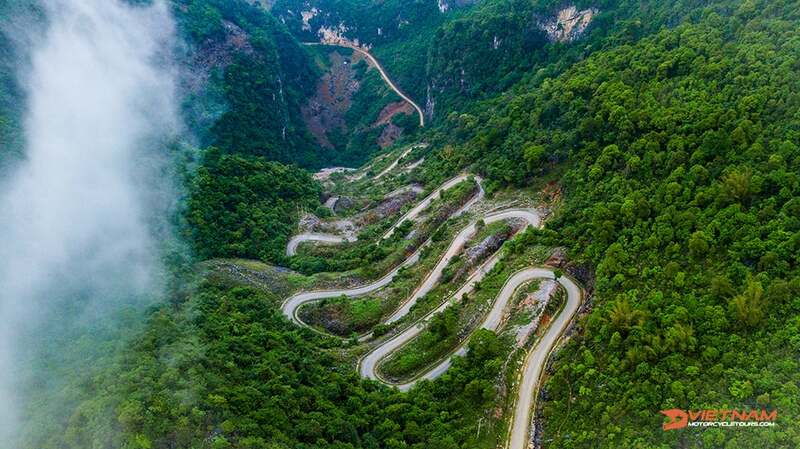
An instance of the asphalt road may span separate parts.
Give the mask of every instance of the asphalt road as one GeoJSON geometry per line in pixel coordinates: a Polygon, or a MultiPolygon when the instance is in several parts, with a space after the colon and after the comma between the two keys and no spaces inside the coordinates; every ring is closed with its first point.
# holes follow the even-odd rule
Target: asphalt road
{"type": "MultiPolygon", "coordinates": [[[[573,280],[563,276],[556,280],[565,288],[567,295],[567,301],[560,314],[552,320],[545,334],[536,344],[526,358],[523,369],[507,445],[507,449],[524,449],[528,447],[531,418],[531,414],[540,385],[541,375],[547,359],[558,341],[579,309],[583,296],[582,290],[573,280]]],[[[517,274],[524,276],[539,276],[553,279],[554,275],[552,269],[532,268],[517,274]]]]}
{"type": "Polygon", "coordinates": [[[372,179],[377,180],[381,178],[393,170],[399,163],[403,158],[407,156],[410,152],[418,147],[418,145],[413,145],[408,148],[396,159],[387,167],[372,179]]]}
{"type": "MultiPolygon", "coordinates": [[[[453,258],[463,249],[466,244],[477,232],[477,227],[476,222],[473,222],[457,234],[448,248],[432,271],[408,299],[385,322],[392,323],[400,319],[407,314],[417,301],[431,291],[441,278],[443,271],[453,258]]],[[[539,215],[535,210],[517,209],[511,209],[503,211],[489,214],[483,217],[484,224],[488,225],[495,222],[513,218],[521,218],[527,221],[528,225],[538,227],[541,220],[539,215]]]]}
{"type": "MultiPolygon", "coordinates": [[[[446,301],[412,326],[376,347],[362,358],[359,365],[359,371],[362,377],[378,380],[387,384],[394,385],[380,377],[376,368],[380,362],[420,334],[429,320],[452,304],[473,291],[476,283],[480,282],[491,270],[500,259],[499,250],[487,260],[472,274],[461,288],[446,301]]],[[[512,218],[523,218],[532,226],[540,226],[540,217],[536,211],[523,209],[513,209],[486,215],[483,219],[486,224],[512,218]]],[[[500,292],[493,308],[485,318],[481,327],[492,330],[496,330],[508,300],[518,284],[505,297],[505,288],[500,292]]],[[[433,379],[445,372],[450,365],[450,356],[443,362],[413,381],[402,384],[393,384],[402,391],[407,391],[418,381],[422,379],[433,379]]],[[[449,249],[448,253],[456,246],[462,246],[476,231],[474,222],[460,232],[449,249]]],[[[436,283],[441,274],[440,269],[437,276],[429,275],[412,298],[420,298],[425,295],[416,293],[420,291],[429,292],[436,283]]],[[[405,305],[395,315],[398,320],[410,311],[411,307],[405,305]]],[[[462,355],[466,352],[463,347],[456,351],[456,355],[462,355]]],[[[437,266],[442,265],[442,270],[446,264],[441,262],[437,266]]]]}
{"type": "Polygon", "coordinates": [[[482,186],[482,178],[469,174],[462,174],[448,180],[430,194],[414,207],[403,215],[381,238],[384,239],[391,237],[398,226],[408,220],[414,220],[435,200],[440,197],[441,193],[446,190],[471,177],[475,179],[478,184],[479,190],[478,194],[474,196],[459,210],[452,216],[458,216],[466,211],[479,201],[483,199],[485,192],[482,186]]]}
{"type": "MultiPolygon", "coordinates": [[[[451,179],[443,184],[400,218],[382,237],[384,239],[390,237],[398,227],[405,221],[410,220],[414,220],[437,198],[441,195],[441,192],[450,188],[462,181],[467,179],[473,175],[462,174],[451,179]]],[[[293,236],[287,244],[286,252],[287,256],[294,256],[300,243],[305,242],[314,241],[326,243],[336,243],[357,241],[355,236],[350,237],[321,233],[304,233],[293,236]]],[[[475,176],[479,190],[478,194],[474,196],[452,216],[454,217],[462,214],[478,202],[483,199],[485,193],[481,184],[482,178],[475,176]]]]}

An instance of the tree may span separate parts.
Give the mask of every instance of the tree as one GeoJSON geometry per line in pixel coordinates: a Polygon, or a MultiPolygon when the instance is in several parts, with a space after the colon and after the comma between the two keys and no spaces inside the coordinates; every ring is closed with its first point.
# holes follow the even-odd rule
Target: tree
{"type": "Polygon", "coordinates": [[[753,278],[748,279],[745,291],[731,300],[730,307],[733,312],[736,319],[746,327],[754,327],[763,319],[764,293],[761,283],[753,278]]]}
{"type": "Polygon", "coordinates": [[[528,171],[534,171],[534,169],[539,168],[541,169],[541,165],[543,161],[546,151],[544,146],[531,143],[525,145],[523,152],[523,157],[525,162],[527,166],[528,171]]]}
{"type": "Polygon", "coordinates": [[[693,257],[697,258],[701,258],[706,257],[709,249],[708,239],[704,232],[700,231],[695,231],[691,236],[689,240],[688,245],[690,251],[693,257]]]}
{"type": "Polygon", "coordinates": [[[613,327],[624,334],[633,326],[639,322],[643,317],[641,312],[632,308],[627,298],[615,301],[609,314],[609,319],[613,327]]]}

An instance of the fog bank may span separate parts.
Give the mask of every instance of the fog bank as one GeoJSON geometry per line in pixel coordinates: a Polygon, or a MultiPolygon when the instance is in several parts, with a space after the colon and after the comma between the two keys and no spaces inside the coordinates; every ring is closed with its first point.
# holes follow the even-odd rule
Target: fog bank
{"type": "Polygon", "coordinates": [[[173,46],[174,28],[166,5],[159,1],[148,7],[131,7],[117,0],[47,0],[44,5],[48,21],[46,35],[21,40],[32,42],[30,66],[19,75],[28,95],[25,121],[26,159],[9,179],[0,180],[0,442],[12,441],[21,419],[20,362],[33,348],[22,347],[23,335],[47,326],[44,318],[67,302],[79,297],[82,309],[113,310],[114,304],[157,291],[159,284],[157,218],[170,199],[170,184],[160,175],[165,163],[165,147],[177,129],[173,73],[165,63],[173,46]]]}

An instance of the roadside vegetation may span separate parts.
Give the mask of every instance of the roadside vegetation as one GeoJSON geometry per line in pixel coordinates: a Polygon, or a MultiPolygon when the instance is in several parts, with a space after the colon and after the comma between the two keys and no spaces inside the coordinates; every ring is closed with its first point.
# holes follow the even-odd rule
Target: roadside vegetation
{"type": "Polygon", "coordinates": [[[402,223],[388,239],[381,239],[384,232],[406,211],[412,208],[415,204],[408,204],[399,213],[371,226],[366,227],[358,236],[358,241],[347,245],[315,245],[292,258],[290,264],[293,269],[308,274],[325,271],[338,272],[358,269],[363,275],[365,279],[377,277],[399,264],[415,251],[439,229],[449,216],[476,194],[477,188],[474,180],[466,180],[443,192],[441,196],[430,204],[418,224],[408,220],[402,223]]]}
{"type": "MultiPolygon", "coordinates": [[[[419,336],[384,360],[379,366],[380,373],[386,378],[395,381],[406,381],[426,371],[454,351],[474,333],[475,329],[479,327],[484,316],[491,308],[497,295],[508,277],[518,269],[543,263],[547,255],[547,249],[533,245],[520,252],[505,251],[500,261],[478,285],[472,295],[461,298],[443,312],[433,317],[427,327],[419,336]]],[[[450,295],[462,285],[444,282],[420,300],[415,308],[432,308],[450,299],[450,295]]],[[[409,315],[419,317],[418,312],[409,315]]]]}
{"type": "MultiPolygon", "coordinates": [[[[362,247],[371,248],[391,245],[402,250],[390,257],[376,259],[374,263],[362,263],[355,272],[364,279],[374,279],[384,274],[403,261],[419,248],[430,238],[432,242],[422,250],[419,261],[411,267],[402,269],[393,283],[381,292],[379,297],[353,299],[345,297],[325,300],[309,304],[300,309],[303,320],[310,325],[319,327],[335,335],[345,337],[366,332],[380,323],[381,319],[389,315],[408,297],[436,263],[440,256],[450,243],[450,237],[460,229],[455,220],[446,220],[451,214],[475,195],[477,187],[474,181],[467,180],[443,192],[440,198],[432,202],[425,214],[425,218],[415,226],[410,220],[400,226],[387,243],[382,242],[378,245],[368,241],[362,242],[362,247]],[[407,235],[412,229],[415,234],[411,240],[399,236],[407,235]],[[425,237],[430,234],[430,228],[435,230],[432,237],[425,237]]],[[[325,249],[331,252],[329,258],[336,258],[336,249],[331,246],[325,249]]],[[[389,330],[388,326],[381,326],[377,330],[380,335],[389,330]]]]}
{"type": "Polygon", "coordinates": [[[196,255],[204,259],[219,257],[238,257],[277,262],[284,261],[286,245],[299,217],[298,210],[303,207],[311,207],[319,203],[320,186],[304,171],[260,158],[225,154],[216,149],[210,149],[205,154],[201,165],[192,182],[186,209],[187,233],[196,255]]]}

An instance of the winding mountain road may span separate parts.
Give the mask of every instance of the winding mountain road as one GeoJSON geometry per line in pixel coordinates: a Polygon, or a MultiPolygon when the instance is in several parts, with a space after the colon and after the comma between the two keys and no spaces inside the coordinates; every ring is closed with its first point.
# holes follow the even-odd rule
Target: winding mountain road
{"type": "Polygon", "coordinates": [[[291,296],[285,300],[282,306],[282,311],[284,315],[296,324],[308,327],[311,327],[301,320],[298,315],[299,308],[306,303],[318,301],[327,298],[333,298],[342,296],[353,297],[362,296],[375,291],[389,284],[399,272],[403,268],[414,264],[419,260],[421,250],[427,245],[422,245],[419,249],[403,262],[381,278],[373,282],[357,287],[348,289],[326,290],[322,290],[298,293],[291,296]]]}
{"type": "Polygon", "coordinates": [[[379,72],[381,76],[388,86],[400,96],[404,100],[413,106],[419,116],[419,127],[425,127],[425,119],[423,111],[417,103],[399,89],[389,76],[377,59],[366,50],[350,42],[343,40],[339,41],[333,42],[306,42],[302,45],[314,46],[318,45],[337,46],[349,48],[365,56],[379,72]]]}
{"type": "MultiPolygon", "coordinates": [[[[366,295],[383,287],[392,281],[401,268],[412,265],[419,260],[421,250],[430,244],[430,239],[419,247],[409,258],[378,280],[368,284],[351,289],[331,290],[300,293],[294,295],[285,300],[282,306],[282,310],[285,316],[297,324],[309,326],[298,317],[298,311],[301,306],[307,303],[340,296],[355,297],[366,295]]],[[[454,247],[463,248],[466,238],[457,239],[450,245],[443,258],[426,278],[417,291],[423,290],[427,293],[440,278],[442,271],[449,261],[458,251],[454,247]]],[[[443,184],[422,201],[426,206],[421,208],[415,207],[416,212],[410,215],[406,214],[392,226],[391,231],[407,219],[413,219],[432,202],[432,197],[437,197],[440,193],[464,180],[469,179],[470,175],[459,175],[443,184]]],[[[297,235],[291,239],[287,248],[287,255],[294,255],[298,244],[303,241],[343,242],[346,238],[327,234],[306,233],[297,235]]],[[[407,308],[403,316],[422,295],[413,295],[401,308],[407,308]]],[[[464,212],[477,202],[470,200],[456,214],[464,212]]],[[[479,187],[479,194],[474,197],[478,197],[483,191],[479,177],[475,180],[479,187]]],[[[403,317],[396,312],[392,316],[398,319],[403,317]]],[[[474,222],[470,227],[474,233],[474,222]]],[[[536,218],[538,224],[538,214],[536,218]]]]}
{"type": "Polygon", "coordinates": [[[404,222],[408,220],[414,221],[420,214],[424,210],[435,200],[439,198],[442,192],[451,188],[463,181],[473,178],[476,180],[479,189],[478,194],[471,199],[454,214],[451,216],[457,216],[462,214],[484,198],[485,192],[482,186],[482,178],[478,176],[469,174],[461,174],[447,181],[431,193],[418,204],[403,215],[381,238],[386,239],[392,236],[396,229],[404,222]]]}
{"type": "Polygon", "coordinates": [[[545,333],[536,344],[526,358],[524,363],[511,426],[507,440],[507,449],[527,449],[530,438],[529,428],[531,421],[531,415],[540,386],[544,366],[556,345],[561,338],[579,309],[583,299],[583,290],[570,278],[563,276],[556,278],[553,270],[549,268],[532,268],[517,273],[510,280],[516,276],[536,278],[555,279],[566,290],[567,299],[563,309],[550,324],[545,333]]]}
{"type": "MultiPolygon", "coordinates": [[[[389,385],[395,386],[402,391],[408,391],[421,379],[434,379],[446,371],[451,363],[451,356],[429,371],[410,382],[399,384],[393,384],[379,375],[377,368],[381,361],[416,337],[423,331],[429,320],[475,289],[475,285],[487,275],[500,259],[500,254],[498,250],[476,270],[472,273],[463,286],[446,301],[418,321],[416,325],[412,326],[376,347],[362,358],[359,365],[359,371],[362,377],[378,380],[389,385]]],[[[452,257],[451,252],[455,255],[478,230],[474,221],[458,234],[448,250],[429,276],[406,303],[386,321],[391,322],[398,320],[407,314],[416,301],[432,289],[441,276],[442,271],[452,257]]],[[[520,218],[526,220],[529,226],[539,227],[541,222],[539,214],[533,210],[509,210],[487,215],[483,219],[486,224],[513,218],[520,218]]],[[[484,320],[483,327],[492,330],[496,329],[508,298],[502,298],[502,291],[491,312],[484,320]]],[[[463,346],[456,351],[455,355],[464,355],[466,350],[463,346]]]]}
{"type": "MultiPolygon", "coordinates": [[[[485,192],[482,186],[482,180],[480,177],[467,174],[461,174],[445,182],[414,207],[406,213],[391,227],[383,234],[382,239],[388,239],[394,232],[404,221],[411,220],[415,220],[435,199],[439,198],[442,192],[451,188],[459,183],[472,177],[474,178],[478,186],[478,194],[474,196],[457,211],[452,216],[454,217],[462,214],[468,210],[485,196],[485,192]]],[[[286,250],[287,256],[295,256],[300,243],[313,241],[327,243],[333,243],[352,242],[358,239],[354,236],[341,236],[332,234],[320,233],[302,233],[292,237],[288,243],[286,250]]]]}
{"type": "MultiPolygon", "coordinates": [[[[396,387],[402,391],[408,391],[420,380],[433,380],[445,372],[451,365],[453,356],[462,356],[466,354],[466,344],[461,346],[450,356],[423,374],[411,381],[399,384],[392,383],[380,376],[377,367],[383,360],[422,333],[430,319],[445,310],[465,294],[469,294],[499,260],[498,256],[494,256],[472,275],[466,284],[441,305],[412,326],[375,348],[361,359],[359,366],[359,372],[362,377],[373,379],[396,387]]],[[[533,392],[537,389],[542,366],[560,336],[581,304],[581,290],[571,279],[561,276],[557,280],[567,291],[567,303],[564,309],[526,359],[515,409],[515,418],[511,434],[523,437],[523,441],[527,441],[527,424],[530,420],[529,412],[534,399],[533,392]]],[[[547,267],[533,267],[516,272],[507,280],[495,299],[493,306],[481,324],[480,328],[494,331],[498,329],[505,310],[515,291],[522,285],[536,279],[555,279],[554,269],[547,267]]],[[[521,449],[516,440],[510,439],[510,448],[521,449]]]]}
{"type": "Polygon", "coordinates": [[[378,180],[393,170],[398,165],[401,160],[405,157],[412,151],[415,149],[427,146],[426,144],[416,144],[418,145],[413,145],[403,151],[400,156],[396,159],[386,168],[373,178],[374,180],[378,180]]]}
{"type": "MultiPolygon", "coordinates": [[[[519,387],[511,423],[506,441],[506,449],[526,449],[530,440],[531,411],[535,404],[545,363],[577,312],[583,299],[583,291],[570,277],[556,275],[556,269],[545,267],[529,267],[516,272],[507,279],[495,298],[491,309],[480,324],[480,328],[497,331],[514,292],[521,286],[536,279],[554,279],[565,289],[567,296],[566,304],[553,320],[525,358],[518,383],[519,387]]],[[[449,356],[423,374],[408,382],[396,384],[381,377],[378,368],[382,361],[421,334],[431,319],[474,290],[477,283],[483,279],[500,260],[501,251],[496,251],[472,273],[462,287],[435,309],[397,334],[375,346],[358,361],[359,375],[407,391],[422,379],[432,380],[442,375],[451,365],[454,356],[463,356],[467,353],[466,342],[449,356]]],[[[401,269],[417,262],[423,248],[430,244],[429,239],[400,265],[378,280],[362,286],[348,289],[302,292],[291,296],[283,303],[282,311],[292,322],[311,328],[298,317],[298,309],[306,303],[339,296],[358,297],[383,288],[391,282],[401,269]]],[[[477,222],[473,221],[458,233],[435,266],[416,289],[385,322],[393,323],[407,315],[418,300],[430,292],[440,280],[444,269],[463,249],[467,241],[477,233],[477,222]]],[[[397,221],[382,238],[388,238],[400,224],[407,220],[414,220],[443,191],[472,176],[464,174],[448,180],[397,221]]],[[[481,217],[485,224],[510,219],[524,219],[529,226],[540,227],[542,217],[534,209],[509,209],[488,213],[481,217]]],[[[475,176],[480,192],[455,214],[463,213],[483,198],[484,194],[480,178],[475,176]]],[[[362,335],[361,342],[370,339],[362,335]]]]}
{"type": "MultiPolygon", "coordinates": [[[[400,308],[387,318],[386,323],[392,323],[399,320],[407,314],[417,301],[431,291],[441,278],[443,271],[455,256],[460,253],[466,244],[477,232],[477,222],[472,222],[457,234],[439,261],[425,280],[403,304],[400,308]]],[[[529,226],[539,227],[542,219],[536,210],[513,209],[489,214],[482,218],[486,225],[499,221],[515,218],[524,219],[529,226]]]]}

